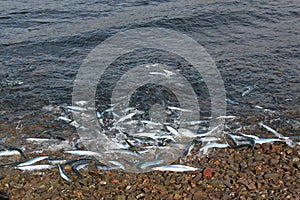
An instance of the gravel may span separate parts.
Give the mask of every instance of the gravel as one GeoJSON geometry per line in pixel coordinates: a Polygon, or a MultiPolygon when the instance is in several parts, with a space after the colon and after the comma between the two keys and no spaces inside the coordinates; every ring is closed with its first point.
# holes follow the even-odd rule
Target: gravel
{"type": "MultiPolygon", "coordinates": [[[[151,172],[138,174],[128,173],[121,170],[102,171],[91,165],[86,168],[80,170],[82,177],[80,178],[74,174],[69,166],[65,166],[63,169],[68,176],[72,179],[72,182],[67,182],[60,176],[57,168],[32,172],[22,171],[9,167],[0,169],[0,199],[114,199],[118,200],[127,199],[234,199],[277,199],[281,198],[286,199],[300,199],[300,170],[299,166],[300,148],[297,146],[292,148],[284,144],[270,144],[256,145],[254,150],[250,149],[216,149],[205,157],[201,157],[195,152],[184,160],[184,164],[200,168],[200,170],[193,172],[186,172],[180,173],[155,171],[151,172]]],[[[2,162],[8,161],[8,158],[2,158],[2,162]]],[[[59,154],[62,152],[53,152],[59,154]]],[[[33,157],[38,155],[29,155],[33,157]]]]}

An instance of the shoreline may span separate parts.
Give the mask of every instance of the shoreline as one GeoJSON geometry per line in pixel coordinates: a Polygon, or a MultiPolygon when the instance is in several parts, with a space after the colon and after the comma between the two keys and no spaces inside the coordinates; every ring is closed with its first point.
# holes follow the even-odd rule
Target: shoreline
{"type": "MultiPolygon", "coordinates": [[[[76,176],[72,171],[70,166],[65,166],[63,169],[67,175],[71,178],[71,182],[64,180],[60,175],[57,168],[46,170],[41,170],[30,172],[14,169],[10,167],[0,170],[0,198],[5,199],[120,199],[212,199],[216,198],[229,199],[247,199],[256,197],[258,199],[282,198],[287,199],[300,199],[300,188],[300,146],[298,145],[292,148],[284,144],[266,144],[261,145],[256,145],[254,150],[246,148],[236,149],[215,149],[208,155],[204,157],[200,157],[194,152],[186,158],[183,164],[199,168],[199,170],[192,172],[170,172],[154,171],[140,174],[130,173],[120,170],[112,170],[104,171],[90,165],[80,171],[82,178],[76,176]]],[[[54,154],[61,154],[59,151],[54,154]]],[[[46,154],[38,154],[41,156],[46,154]]]]}

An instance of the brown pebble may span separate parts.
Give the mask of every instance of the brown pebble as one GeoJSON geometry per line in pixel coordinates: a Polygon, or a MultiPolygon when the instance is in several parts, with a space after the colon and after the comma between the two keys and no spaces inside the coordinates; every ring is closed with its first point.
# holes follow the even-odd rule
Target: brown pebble
{"type": "Polygon", "coordinates": [[[272,166],[277,165],[279,162],[279,160],[275,159],[270,159],[269,164],[272,166]]]}
{"type": "Polygon", "coordinates": [[[112,180],[112,183],[119,183],[120,181],[116,179],[112,180]]]}
{"type": "Polygon", "coordinates": [[[193,196],[193,200],[197,200],[206,199],[208,197],[206,193],[204,191],[198,190],[200,191],[195,192],[193,196]]]}
{"type": "Polygon", "coordinates": [[[178,194],[175,194],[174,197],[174,199],[178,199],[182,198],[182,195],[178,194]]]}
{"type": "Polygon", "coordinates": [[[250,190],[255,190],[256,188],[256,186],[254,182],[251,183],[245,186],[250,190]]]}
{"type": "Polygon", "coordinates": [[[206,168],[203,172],[203,177],[206,178],[211,178],[212,177],[213,169],[211,168],[206,168]]]}
{"type": "Polygon", "coordinates": [[[194,178],[191,180],[191,186],[194,187],[196,186],[199,181],[200,179],[201,181],[202,175],[203,174],[200,174],[198,175],[194,178]]]}

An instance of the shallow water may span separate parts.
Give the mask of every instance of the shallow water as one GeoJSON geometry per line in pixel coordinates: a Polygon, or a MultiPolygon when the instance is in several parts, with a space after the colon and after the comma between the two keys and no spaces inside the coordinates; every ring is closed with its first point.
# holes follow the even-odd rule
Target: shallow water
{"type": "MultiPolygon", "coordinates": [[[[0,83],[1,89],[0,104],[0,117],[2,124],[17,124],[21,120],[24,126],[32,124],[40,125],[44,120],[44,116],[56,114],[57,110],[44,108],[70,105],[72,101],[72,88],[77,72],[83,61],[93,48],[109,37],[122,31],[145,27],[155,27],[171,29],[185,34],[194,39],[205,48],[215,62],[224,82],[227,102],[227,115],[236,115],[241,119],[239,123],[247,127],[255,126],[261,120],[268,120],[273,128],[282,128],[284,135],[299,137],[300,123],[300,7],[299,1],[205,1],[92,1],[88,3],[74,0],[66,2],[38,1],[30,1],[0,2],[0,58],[0,83]],[[252,121],[247,119],[250,115],[258,118],[252,121]]],[[[131,66],[147,64],[156,62],[157,52],[147,51],[138,54],[130,54],[115,61],[114,66],[131,66]]],[[[185,62],[180,58],[160,53],[160,60],[171,65],[180,66],[185,62]]],[[[97,96],[99,102],[105,99],[109,86],[99,84],[97,96]]],[[[210,104],[206,101],[208,97],[203,100],[202,108],[206,114],[210,114],[210,104]]],[[[2,126],[2,137],[16,133],[15,129],[7,129],[2,126]]],[[[104,109],[106,105],[98,104],[99,110],[104,109]]],[[[110,72],[113,81],[115,71],[110,72]]]]}

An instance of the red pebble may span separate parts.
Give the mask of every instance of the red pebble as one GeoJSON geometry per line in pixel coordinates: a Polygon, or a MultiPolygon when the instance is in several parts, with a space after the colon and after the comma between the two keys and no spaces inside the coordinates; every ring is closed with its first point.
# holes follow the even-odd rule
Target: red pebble
{"type": "Polygon", "coordinates": [[[211,178],[212,177],[213,169],[211,168],[206,168],[203,172],[203,177],[206,178],[211,178]]]}

